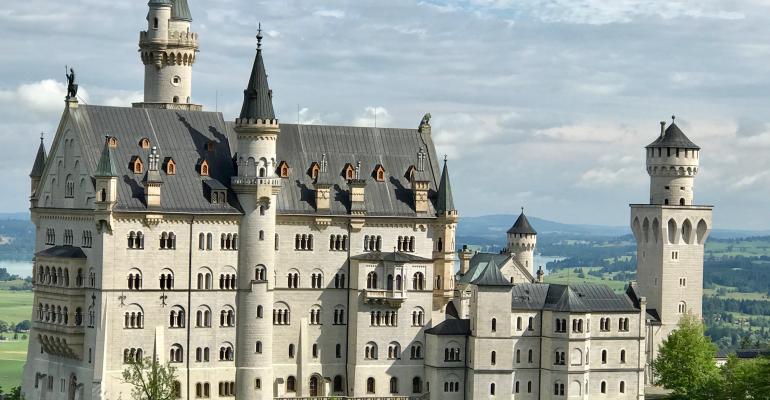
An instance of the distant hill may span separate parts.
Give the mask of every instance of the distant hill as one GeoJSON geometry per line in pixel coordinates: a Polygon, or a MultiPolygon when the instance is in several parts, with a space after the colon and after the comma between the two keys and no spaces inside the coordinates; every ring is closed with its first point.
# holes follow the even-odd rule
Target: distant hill
{"type": "MultiPolygon", "coordinates": [[[[504,245],[506,238],[506,232],[513,224],[519,215],[500,214],[475,217],[461,217],[459,223],[456,241],[458,245],[467,244],[481,245],[492,244],[504,245]]],[[[603,237],[612,238],[631,234],[630,228],[625,226],[588,225],[576,224],[567,224],[548,220],[532,216],[528,216],[529,221],[539,235],[565,236],[573,239],[603,237]]],[[[770,231],[746,230],[729,230],[715,229],[710,237],[721,239],[728,239],[759,236],[770,236],[770,231]]]]}

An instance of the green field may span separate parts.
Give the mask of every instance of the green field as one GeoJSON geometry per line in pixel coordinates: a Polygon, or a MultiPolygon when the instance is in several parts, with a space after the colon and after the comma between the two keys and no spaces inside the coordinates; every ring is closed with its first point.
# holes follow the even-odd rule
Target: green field
{"type": "Polygon", "coordinates": [[[770,255],[770,242],[765,238],[759,239],[749,238],[736,241],[711,240],[707,241],[705,248],[706,256],[725,257],[743,256],[747,257],[766,256],[770,255]]]}
{"type": "Polygon", "coordinates": [[[31,291],[16,291],[0,290],[0,320],[17,323],[26,320],[30,320],[32,313],[32,307],[33,295],[31,291]]]}
{"type": "Polygon", "coordinates": [[[0,387],[7,389],[21,384],[22,374],[22,370],[26,357],[28,340],[21,340],[19,341],[10,341],[0,342],[0,387]]]}
{"type": "MultiPolygon", "coordinates": [[[[28,340],[23,340],[19,341],[0,341],[0,384],[5,390],[21,384],[22,371],[23,365],[26,359],[27,346],[28,340]]],[[[17,323],[31,318],[33,295],[31,291],[18,291],[0,290],[0,319],[9,323],[17,323]]]]}

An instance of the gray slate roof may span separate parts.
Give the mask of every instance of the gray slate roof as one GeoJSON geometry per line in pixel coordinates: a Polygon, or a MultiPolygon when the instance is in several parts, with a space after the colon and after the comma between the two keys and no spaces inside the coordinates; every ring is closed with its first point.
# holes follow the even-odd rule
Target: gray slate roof
{"type": "Polygon", "coordinates": [[[700,150],[700,147],[693,143],[680,129],[675,123],[671,123],[665,131],[663,135],[658,137],[655,141],[645,147],[647,148],[675,148],[700,150]]]}
{"type": "Polygon", "coordinates": [[[466,319],[448,319],[425,331],[426,334],[436,335],[459,336],[465,336],[470,335],[470,320],[466,319]]]}
{"type": "Polygon", "coordinates": [[[118,177],[117,169],[115,165],[114,160],[113,149],[109,147],[108,143],[105,140],[105,144],[103,149],[98,163],[96,169],[94,176],[97,177],[118,177]]]}
{"type": "Polygon", "coordinates": [[[514,224],[507,232],[509,234],[531,234],[536,235],[537,233],[531,225],[525,215],[523,210],[520,215],[517,219],[514,224]]]}
{"type": "MultiPolygon", "coordinates": [[[[138,156],[147,167],[150,151],[139,147],[139,141],[146,136],[157,149],[161,160],[172,158],[176,164],[176,175],[168,176],[162,170],[161,209],[167,212],[214,213],[241,213],[236,196],[231,190],[228,196],[229,205],[211,204],[204,193],[204,181],[213,179],[228,187],[236,171],[233,163],[237,142],[232,122],[225,122],[222,113],[80,105],[75,109],[69,109],[69,116],[84,145],[85,165],[93,176],[96,172],[103,149],[105,135],[115,136],[119,143],[110,156],[118,176],[118,202],[115,209],[125,211],[146,211],[142,176],[134,174],[128,166],[133,156],[138,156]],[[205,158],[210,167],[210,177],[199,176],[198,165],[205,158]],[[207,151],[206,144],[214,142],[214,151],[207,151]]],[[[420,133],[415,129],[403,129],[282,124],[277,144],[277,162],[286,161],[290,168],[289,178],[283,179],[283,186],[277,200],[278,212],[282,214],[315,214],[314,182],[309,173],[311,162],[320,162],[322,154],[327,154],[332,199],[328,215],[348,215],[350,208],[348,183],[341,173],[346,163],[362,162],[362,176],[366,181],[365,198],[366,214],[372,216],[430,217],[436,215],[435,207],[438,170],[434,146],[430,134],[420,133]],[[430,179],[429,208],[427,213],[419,215],[413,210],[413,196],[405,174],[409,166],[416,164],[420,147],[427,149],[426,169],[430,179]],[[386,174],[385,182],[377,182],[372,174],[376,164],[383,164],[386,174]]]]}
{"type": "Polygon", "coordinates": [[[171,16],[172,20],[192,21],[192,18],[189,6],[187,0],[172,0],[172,12],[171,16]]]}
{"type": "Polygon", "coordinates": [[[474,278],[470,283],[478,286],[510,287],[512,285],[502,274],[497,264],[493,258],[484,268],[475,279],[474,278]]]}
{"type": "Polygon", "coordinates": [[[84,252],[80,247],[68,246],[55,246],[38,252],[37,251],[36,256],[47,257],[68,258],[79,259],[83,259],[87,258],[84,252]]]}
{"type": "Polygon", "coordinates": [[[511,257],[507,254],[491,253],[485,253],[479,252],[474,254],[470,261],[469,271],[459,278],[458,283],[469,284],[479,276],[490,262],[494,262],[498,267],[504,265],[511,257]]]}
{"type": "Polygon", "coordinates": [[[351,259],[363,261],[383,261],[401,263],[428,262],[432,262],[432,259],[425,258],[402,252],[370,252],[351,257],[351,259]]]}
{"type": "Polygon", "coordinates": [[[626,294],[618,294],[605,285],[584,283],[571,285],[530,283],[513,285],[512,309],[535,310],[545,310],[561,312],[574,312],[578,313],[593,312],[633,312],[637,310],[632,301],[626,294]]]}
{"type": "Polygon", "coordinates": [[[41,140],[36,156],[32,169],[29,176],[37,178],[41,177],[44,171],[46,159],[46,152],[42,137],[41,136],[41,140]]]}
{"type": "Polygon", "coordinates": [[[441,213],[446,211],[455,210],[452,194],[451,186],[449,178],[448,167],[445,159],[440,181],[437,200],[436,204],[437,212],[441,213]]]}

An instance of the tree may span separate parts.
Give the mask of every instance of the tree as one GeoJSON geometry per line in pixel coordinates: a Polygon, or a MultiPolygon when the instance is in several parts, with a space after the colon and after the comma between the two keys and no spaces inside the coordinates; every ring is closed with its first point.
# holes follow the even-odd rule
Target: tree
{"type": "Polygon", "coordinates": [[[8,331],[9,327],[8,323],[6,321],[2,320],[0,320],[0,332],[4,332],[8,331]]]}
{"type": "Polygon", "coordinates": [[[734,356],[730,356],[727,363],[722,368],[723,379],[722,398],[728,400],[757,399],[765,399],[770,398],[770,382],[768,382],[768,376],[770,376],[770,358],[761,358],[741,360],[734,356]]]}
{"type": "Polygon", "coordinates": [[[156,358],[146,357],[147,358],[130,363],[122,373],[123,380],[132,386],[131,394],[133,400],[171,400],[179,398],[181,387],[177,380],[176,369],[167,364],[163,366],[156,358]]]}
{"type": "Polygon", "coordinates": [[[704,333],[704,327],[701,321],[694,315],[687,313],[680,320],[678,329],[672,332],[660,347],[658,356],[653,365],[655,370],[659,377],[659,384],[668,389],[673,390],[672,399],[713,399],[717,394],[720,383],[720,377],[719,370],[714,361],[716,354],[716,347],[704,333]]]}

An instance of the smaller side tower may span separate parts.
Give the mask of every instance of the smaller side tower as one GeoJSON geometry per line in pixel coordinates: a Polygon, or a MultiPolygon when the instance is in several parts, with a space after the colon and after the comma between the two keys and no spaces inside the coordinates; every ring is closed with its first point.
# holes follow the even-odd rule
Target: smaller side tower
{"type": "Polygon", "coordinates": [[[202,106],[192,104],[192,68],[197,56],[198,48],[198,34],[190,31],[192,19],[187,0],[149,0],[149,11],[147,16],[148,28],[140,33],[139,43],[141,59],[145,66],[144,103],[135,103],[133,107],[201,110],[202,106]]]}
{"type": "Polygon", "coordinates": [[[536,245],[537,233],[529,222],[524,213],[523,207],[520,215],[514,224],[507,232],[508,251],[512,258],[528,270],[530,274],[534,275],[534,252],[536,245]]]}
{"type": "Polygon", "coordinates": [[[34,163],[31,171],[29,176],[31,181],[31,187],[30,191],[31,199],[33,203],[32,206],[36,206],[37,194],[37,189],[40,183],[45,167],[46,159],[47,157],[43,139],[43,135],[41,133],[40,143],[34,163]]]}
{"type": "Polygon", "coordinates": [[[670,205],[689,206],[693,204],[694,196],[694,179],[698,172],[699,163],[700,147],[690,141],[674,122],[675,117],[672,115],[672,122],[666,130],[665,122],[661,122],[660,136],[652,143],[646,147],[646,163],[647,171],[651,178],[650,185],[650,204],[659,205],[670,205]]]}
{"type": "Polygon", "coordinates": [[[446,156],[439,184],[436,206],[437,220],[437,239],[433,255],[436,278],[434,285],[434,310],[443,309],[452,297],[454,289],[454,268],[456,256],[455,242],[457,222],[459,217],[458,212],[454,205],[453,200],[446,156]]]}

